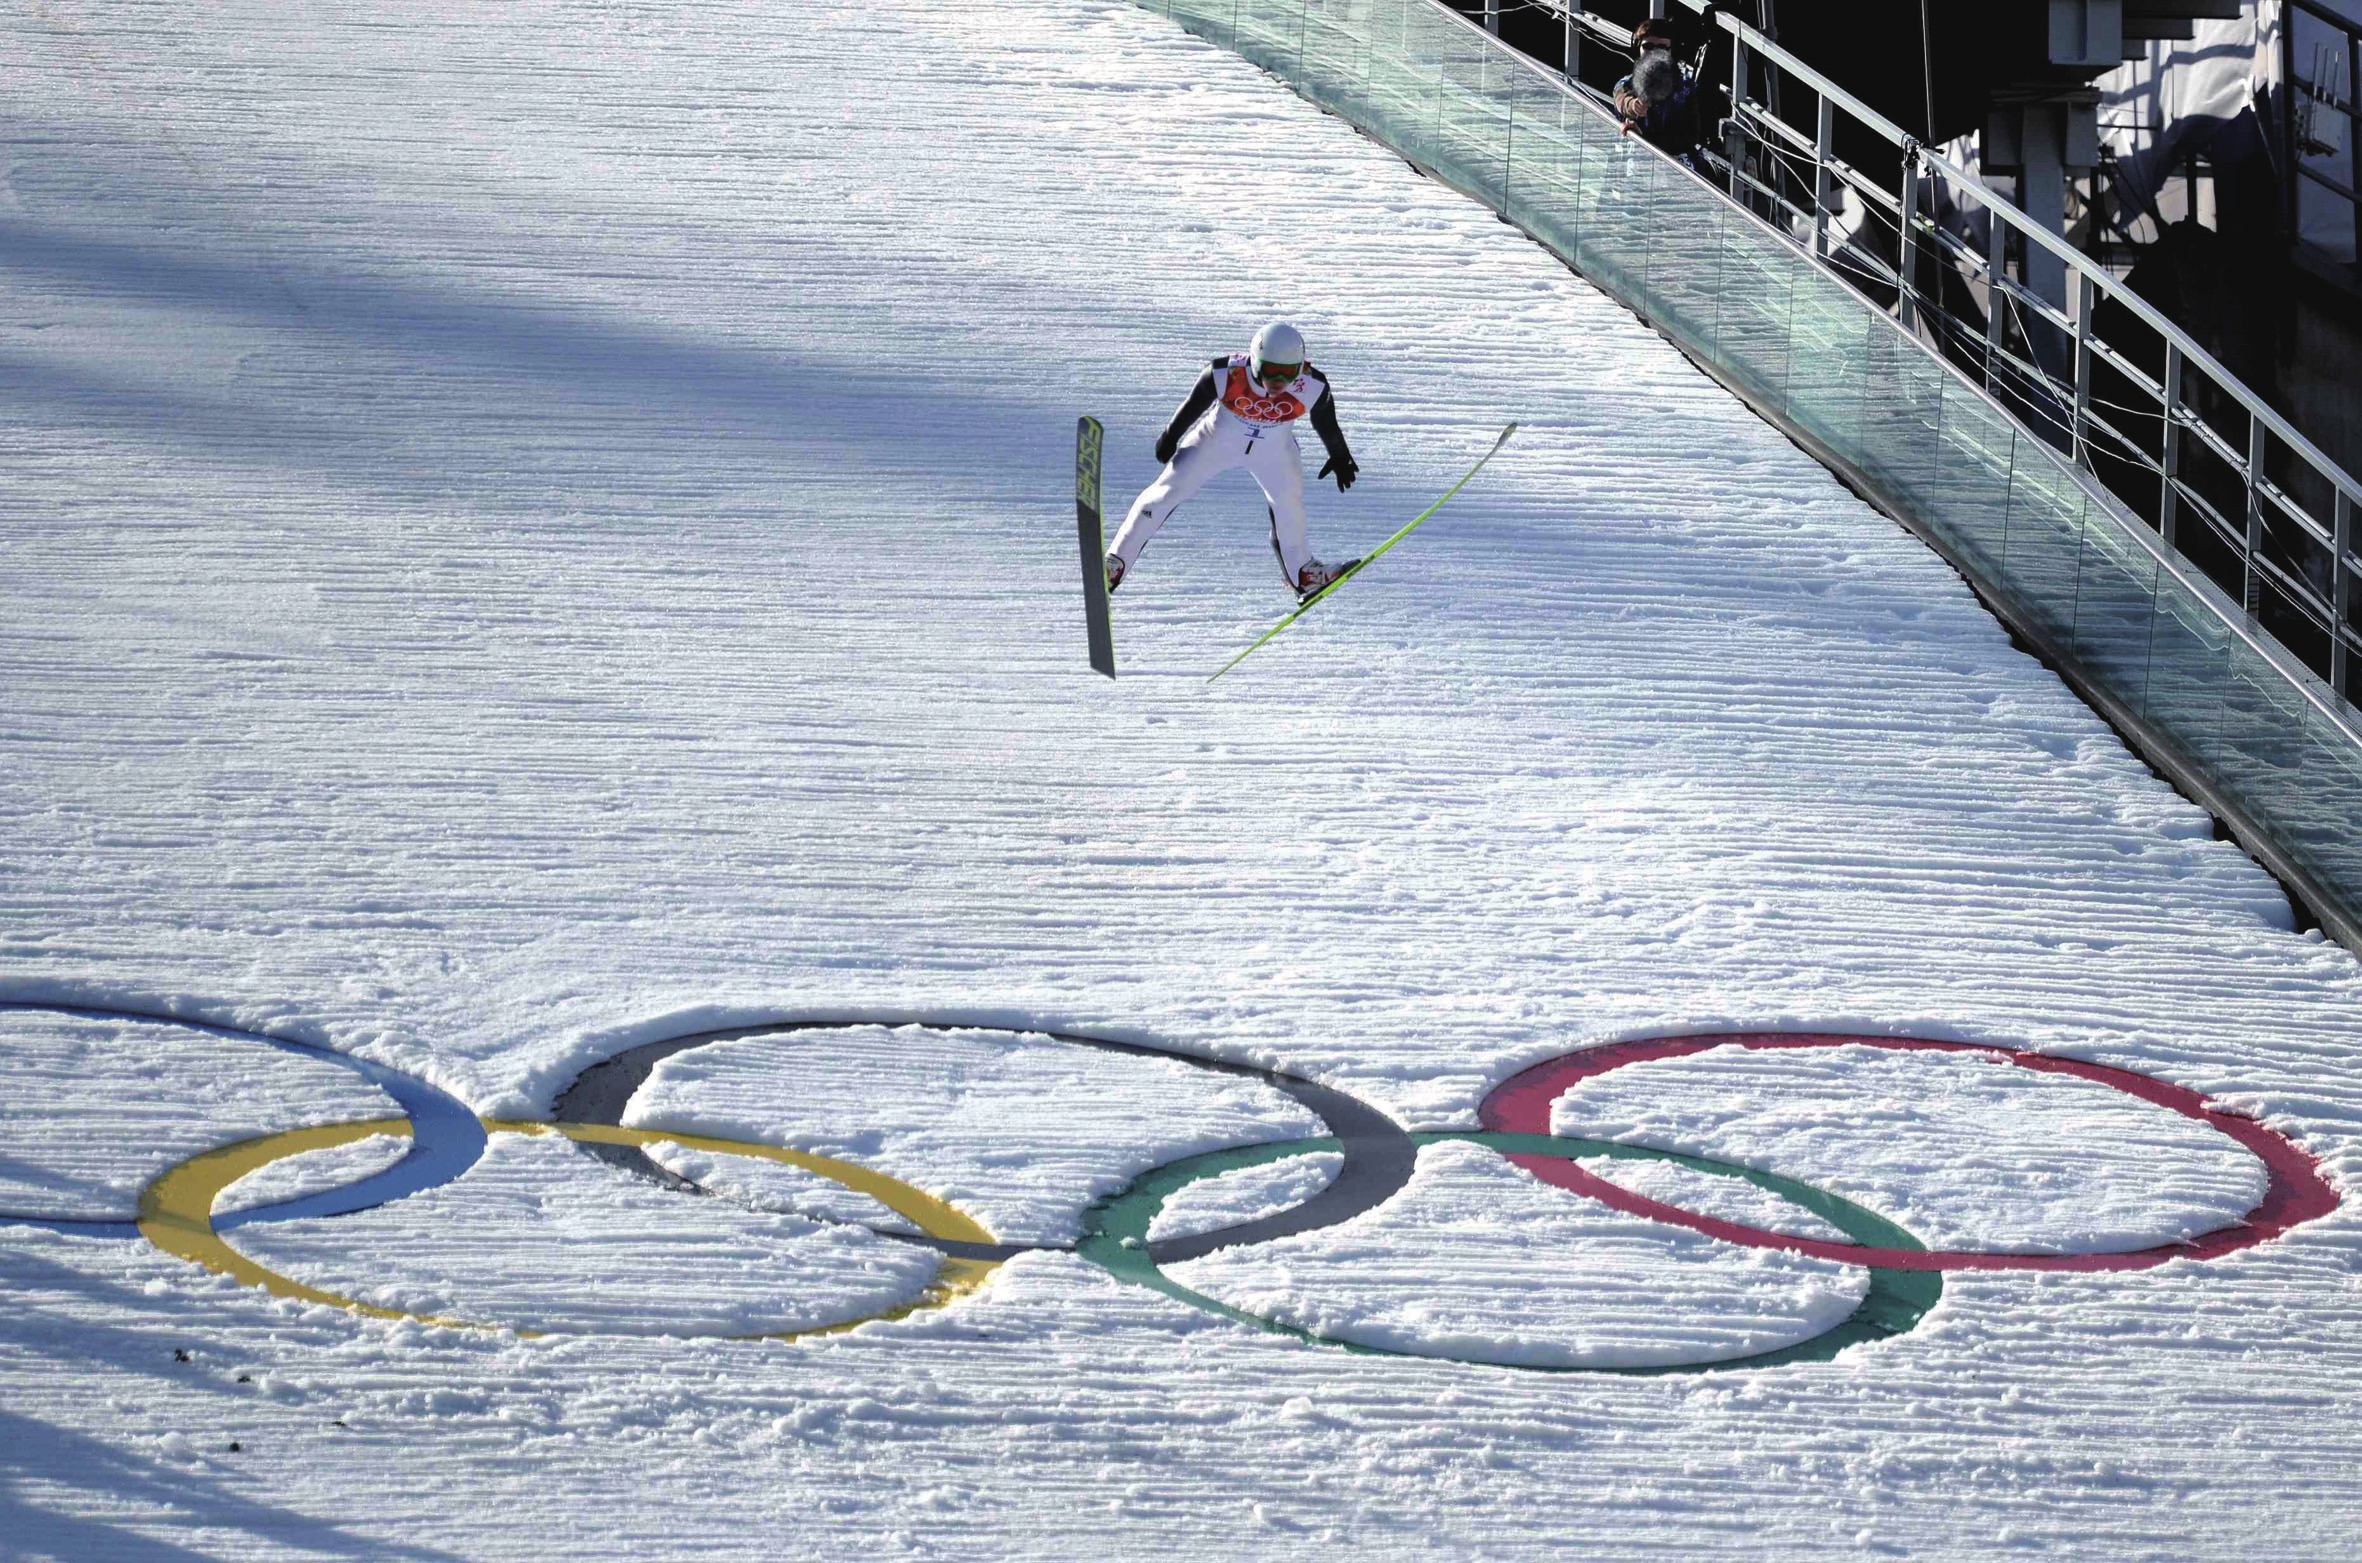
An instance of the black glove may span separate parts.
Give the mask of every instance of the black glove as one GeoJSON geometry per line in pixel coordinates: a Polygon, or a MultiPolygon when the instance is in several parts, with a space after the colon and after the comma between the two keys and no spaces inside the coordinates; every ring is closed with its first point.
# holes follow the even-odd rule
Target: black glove
{"type": "Polygon", "coordinates": [[[1171,462],[1177,450],[1178,438],[1168,430],[1158,436],[1154,446],[1155,457],[1160,464],[1166,464],[1171,462]]]}
{"type": "Polygon", "coordinates": [[[1358,464],[1348,455],[1332,455],[1320,470],[1317,477],[1327,477],[1334,471],[1337,488],[1341,492],[1351,487],[1358,474],[1358,464]]]}

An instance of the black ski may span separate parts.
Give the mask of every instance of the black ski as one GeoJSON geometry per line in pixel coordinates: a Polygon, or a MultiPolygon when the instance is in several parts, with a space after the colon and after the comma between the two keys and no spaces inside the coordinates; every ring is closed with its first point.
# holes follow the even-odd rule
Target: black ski
{"type": "Polygon", "coordinates": [[[1085,415],[1078,420],[1076,459],[1076,504],[1091,668],[1113,679],[1116,675],[1106,578],[1101,503],[1101,455],[1104,429],[1097,419],[1085,415]]]}

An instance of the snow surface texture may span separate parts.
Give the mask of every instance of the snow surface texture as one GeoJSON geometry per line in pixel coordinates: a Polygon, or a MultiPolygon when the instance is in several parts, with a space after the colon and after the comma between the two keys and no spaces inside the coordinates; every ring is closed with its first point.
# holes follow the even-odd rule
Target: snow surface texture
{"type": "Polygon", "coordinates": [[[1681,1209],[1778,1233],[1830,1242],[1854,1242],[1849,1234],[1805,1208],[1742,1179],[1702,1171],[1673,1162],[1589,1159],[1583,1163],[1588,1171],[1627,1190],[1681,1209]]]}
{"type": "Polygon", "coordinates": [[[150,1181],[189,1156],[225,1143],[312,1123],[402,1116],[391,1098],[348,1067],[167,1023],[83,1017],[31,1011],[0,1011],[0,1213],[68,1219],[125,1220],[137,1215],[139,1191],[150,1181]]]}
{"type": "MultiPolygon", "coordinates": [[[[1072,0],[359,5],[355,0],[46,0],[0,13],[0,983],[12,998],[181,1004],[413,1068],[492,1115],[539,1113],[584,1064],[641,1041],[785,1016],[1083,1030],[1281,1066],[1356,1093],[1418,1127],[1466,1126],[1493,1081],[1585,1042],[1722,1027],[1902,1032],[2060,1050],[2159,1075],[2270,1119],[2362,1187],[2362,978],[2346,953],[2295,933],[2279,890],[2006,638],[1939,563],[1534,245],[1227,55],[1132,7],[1072,0]],[[1218,482],[1162,532],[1115,603],[1121,681],[1084,670],[1069,478],[1074,415],[1106,419],[1112,505],[1151,476],[1148,442],[1203,360],[1284,311],[1335,382],[1362,480],[1311,495],[1315,549],[1364,549],[1431,500],[1511,417],[1524,429],[1477,483],[1365,577],[1209,691],[1202,677],[1286,611],[1250,485],[1218,482]]],[[[37,1557],[401,1558],[1309,1555],[1545,1557],[2340,1557],[2362,1506],[2362,1215],[2342,1211],[2257,1251],[2132,1275],[1957,1274],[1917,1330],[1819,1365],[1701,1378],[1564,1378],[1314,1349],[1221,1322],[1058,1253],[1019,1257],[972,1302],[807,1345],[466,1335],[282,1304],[133,1243],[0,1233],[7,1545],[37,1557]]],[[[491,1165],[318,1248],[322,1277],[548,1316],[791,1309],[779,1219],[649,1189],[495,1136],[491,1165]],[[602,1295],[576,1295],[563,1234],[639,1247],[602,1295]],[[515,1255],[468,1236],[496,1215],[515,1255]]],[[[145,1138],[153,1093],[101,1075],[61,1102],[128,1168],[176,1153],[145,1138]]],[[[923,1129],[926,1100],[870,1104],[881,1137],[923,1129]]],[[[1441,1296],[1466,1297],[1441,1234],[1426,1264],[1441,1296]]]]}
{"type": "Polygon", "coordinates": [[[921,1229],[875,1198],[824,1177],[785,1164],[714,1152],[661,1140],[645,1148],[648,1156],[662,1167],[721,1196],[753,1208],[915,1236],[921,1229]]]}
{"type": "MultiPolygon", "coordinates": [[[[2255,1156],[2211,1127],[2093,1081],[2031,1072],[1989,1054],[1898,1053],[1865,1046],[1797,1051],[1731,1048],[1625,1068],[1579,1083],[1552,1106],[1552,1133],[1658,1146],[1792,1176],[1863,1205],[1904,1226],[1929,1247],[2041,1253],[2127,1251],[2185,1239],[2235,1224],[2264,1198],[2269,1173],[2255,1156]]],[[[1617,1165],[1594,1168],[1613,1181],[1646,1193],[1617,1165]]]]}
{"type": "Polygon", "coordinates": [[[1234,1307],[1333,1338],[1392,1350],[1534,1366],[1634,1367],[1719,1360],[1775,1350],[1831,1329],[1854,1311],[1868,1289],[1868,1270],[1759,1249],[1747,1250],[1566,1198],[1482,1146],[1445,1141],[1422,1149],[1411,1183],[1396,1200],[1339,1227],[1167,1267],[1172,1279],[1234,1307]]]}
{"type": "Polygon", "coordinates": [[[757,1217],[715,1201],[685,1198],[615,1174],[556,1136],[497,1135],[473,1172],[450,1185],[355,1216],[240,1227],[231,1240],[245,1254],[302,1282],[379,1306],[540,1331],[753,1334],[815,1327],[885,1310],[914,1296],[937,1275],[936,1254],[852,1228],[779,1215],[757,1217]]]}
{"type": "MultiPolygon", "coordinates": [[[[356,1183],[400,1161],[411,1150],[412,1140],[405,1135],[377,1134],[339,1146],[282,1157],[226,1186],[214,1200],[213,1213],[220,1216],[273,1205],[356,1183]]],[[[110,1123],[106,1131],[111,1137],[121,1132],[110,1123]]]]}
{"type": "Polygon", "coordinates": [[[1333,1182],[1344,1164],[1342,1154],[1316,1152],[1240,1169],[1191,1183],[1166,1200],[1147,1230],[1147,1240],[1155,1242],[1198,1235],[1260,1220],[1305,1202],[1333,1182]]]}
{"type": "Polygon", "coordinates": [[[659,1063],[625,1118],[634,1127],[683,1130],[776,1144],[858,1162],[954,1204],[1006,1242],[1071,1244],[1080,1234],[1082,1208],[1157,1165],[1227,1146],[1302,1138],[1327,1132],[1318,1117],[1268,1085],[1179,1064],[1006,1035],[868,1027],[751,1039],[694,1050],[659,1063]],[[880,1104],[908,1117],[881,1122],[880,1104]]]}

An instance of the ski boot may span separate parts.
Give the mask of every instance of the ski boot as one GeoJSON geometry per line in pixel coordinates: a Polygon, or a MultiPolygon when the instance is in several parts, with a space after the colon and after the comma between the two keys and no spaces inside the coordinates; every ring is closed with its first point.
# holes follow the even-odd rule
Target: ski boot
{"type": "Polygon", "coordinates": [[[1355,559],[1334,568],[1315,558],[1307,562],[1299,571],[1296,584],[1299,604],[1305,605],[1327,588],[1351,573],[1362,561],[1355,559]]]}

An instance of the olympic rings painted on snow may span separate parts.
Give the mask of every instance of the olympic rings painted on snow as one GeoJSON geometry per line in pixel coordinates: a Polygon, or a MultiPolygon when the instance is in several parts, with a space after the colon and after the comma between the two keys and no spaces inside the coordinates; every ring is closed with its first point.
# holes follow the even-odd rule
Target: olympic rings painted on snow
{"type": "MultiPolygon", "coordinates": [[[[1629,1368],[1546,1367],[1539,1371],[1650,1374],[1764,1367],[1814,1360],[1910,1330],[1942,1293],[1939,1272],[1954,1269],[2134,1270],[2176,1258],[2207,1259],[2265,1242],[2338,1206],[2314,1159],[2276,1130],[2208,1106],[2198,1093],[2133,1072],[1990,1045],[1820,1033],[1728,1033],[1606,1045],[1543,1061],[1501,1083],[1480,1104],[1481,1131],[1412,1132],[1344,1092],[1280,1071],[1073,1033],[1009,1033],[1257,1080],[1295,1099],[1323,1121],[1327,1136],[1197,1154],[1150,1170],[1083,1213],[1085,1236],[1072,1250],[1117,1277],[1257,1329],[1370,1355],[1417,1354],[1331,1339],[1230,1307],[1171,1280],[1164,1267],[1213,1252],[1323,1229],[1381,1207],[1407,1186],[1419,1146],[1455,1140],[1488,1146],[1547,1183],[1621,1211],[1746,1246],[1774,1248],[1869,1269],[1871,1288],[1850,1317],[1807,1341],[1736,1359],[1629,1368]],[[1902,1051],[1980,1052],[2030,1070],[2092,1080],[2218,1129],[2264,1161],[2270,1179],[2264,1200],[2239,1223],[2186,1242],[2118,1254],[2037,1255],[1927,1250],[1902,1228],[1860,1206],[1781,1175],[1671,1151],[1548,1134],[1551,1105],[1572,1085],[1623,1067],[1728,1045],[1767,1049],[1861,1045],[1902,1051]],[[1291,1208],[1225,1229],[1150,1242],[1146,1231],[1172,1194],[1206,1177],[1320,1150],[1343,1152],[1343,1166],[1327,1187],[1291,1208]],[[1582,1166],[1601,1159],[1666,1161],[1754,1184],[1833,1223],[1854,1242],[1826,1242],[1710,1217],[1634,1194],[1582,1166]]],[[[0,1007],[186,1026],[344,1065],[387,1090],[406,1115],[290,1130],[204,1151],[167,1170],[142,1192],[138,1220],[0,1214],[0,1223],[26,1223],[86,1236],[143,1236],[160,1249],[281,1297],[331,1305],[369,1316],[480,1330],[499,1325],[385,1308],[293,1281],[238,1252],[221,1234],[249,1222],[350,1214],[453,1181],[475,1165],[490,1133],[557,1133],[622,1169],[688,1194],[710,1192],[648,1159],[645,1147],[662,1142],[793,1165],[878,1200],[918,1229],[918,1235],[870,1226],[877,1236],[936,1248],[938,1271],[925,1290],[890,1309],[813,1328],[733,1338],[803,1340],[943,1306],[978,1291],[1007,1257],[1050,1245],[1001,1243],[978,1221],[900,1180],[850,1162],[753,1142],[622,1125],[630,1101],[660,1059],[707,1045],[762,1036],[876,1024],[952,1033],[1010,1029],[891,1015],[788,1021],[702,1032],[639,1045],[589,1067],[557,1092],[553,1124],[479,1118],[447,1094],[405,1073],[310,1045],[159,1013],[0,1001],[0,1007]],[[407,1135],[414,1143],[397,1165],[340,1187],[215,1219],[212,1203],[235,1180],[285,1157],[375,1135],[407,1135]]]]}
{"type": "Polygon", "coordinates": [[[2256,1156],[2268,1170],[2265,1198],[2239,1223],[2181,1242],[2116,1253],[2030,1254],[1967,1250],[1870,1249],[1779,1233],[1690,1212],[1623,1189],[1568,1163],[1509,1158],[1545,1181],[1639,1217],[1673,1224],[1742,1245],[1908,1270],[1985,1270],[2128,1271],[2154,1267],[2173,1259],[2205,1260],[2254,1246],[2335,1209],[2340,1201],[2312,1156],[2264,1124],[2209,1107],[2200,1093],[2147,1076],[2090,1062],[1983,1044],[1824,1033],[1735,1033],[1653,1039],[1599,1047],[1545,1061],[1508,1079],[1487,1096],[1478,1113],[1487,1129],[1548,1133],[1553,1103],[1575,1084],[1630,1065],[1692,1055],[1723,1045],[1765,1050],[1863,1046],[1890,1050],[1984,1054],[2033,1071],[2094,1081],[2214,1128],[2256,1156]]]}

